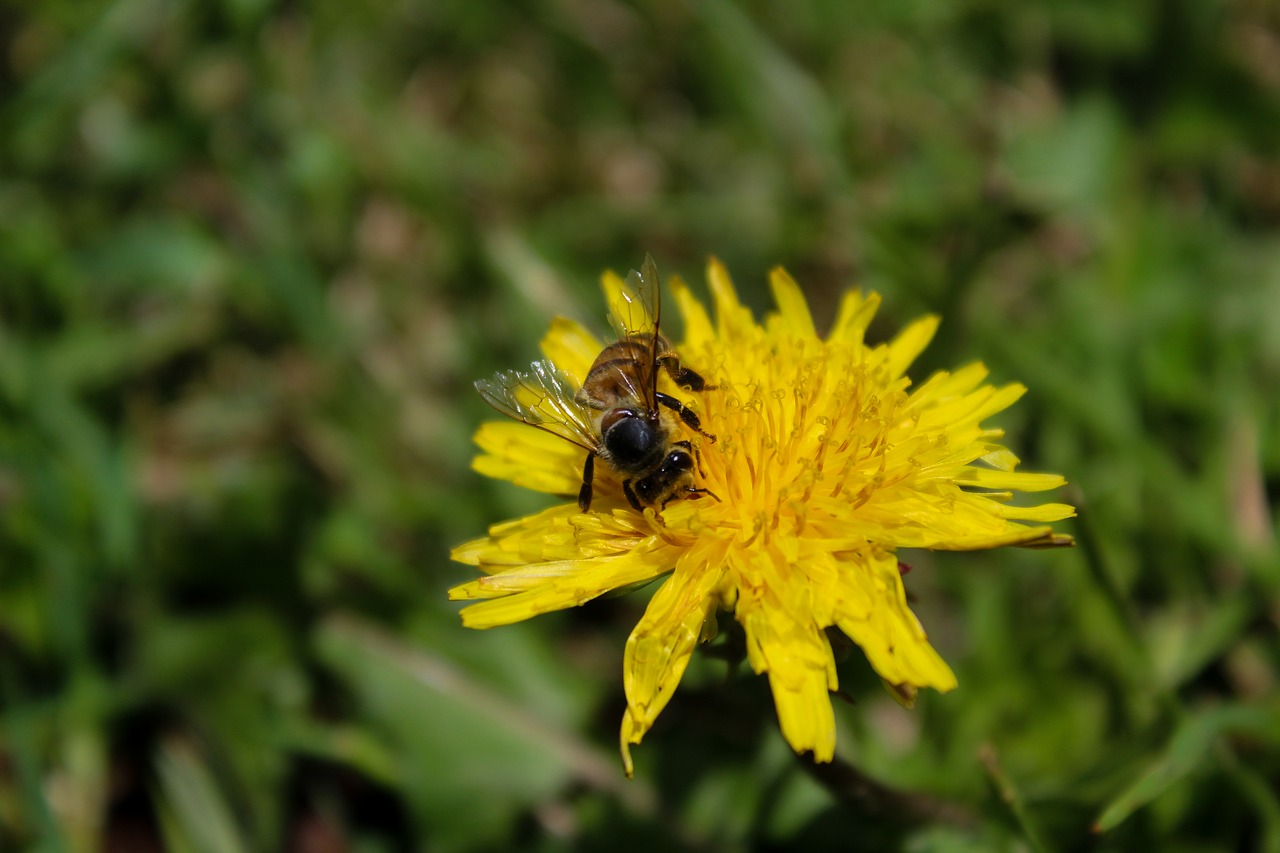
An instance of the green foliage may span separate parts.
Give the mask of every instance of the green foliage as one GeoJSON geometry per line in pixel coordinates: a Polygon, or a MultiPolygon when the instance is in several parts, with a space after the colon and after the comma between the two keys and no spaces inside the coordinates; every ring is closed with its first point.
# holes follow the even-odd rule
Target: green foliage
{"type": "Polygon", "coordinates": [[[1280,559],[1276,548],[1280,465],[1280,14],[1267,2],[763,2],[269,4],[121,1],[13,5],[0,14],[0,757],[0,849],[30,851],[897,849],[908,851],[1280,850],[1280,559]],[[910,554],[909,586],[924,624],[961,679],[958,691],[899,709],[855,651],[841,664],[840,765],[811,769],[781,743],[764,681],[731,667],[733,631],[700,652],[677,696],[637,752],[638,780],[624,781],[616,755],[622,647],[644,592],[493,632],[464,632],[444,591],[470,572],[447,561],[450,547],[541,501],[469,472],[470,434],[485,413],[470,381],[528,359],[554,313],[598,320],[597,273],[636,265],[646,250],[699,287],[705,255],[720,255],[757,309],[769,266],[787,265],[822,317],[853,282],[885,295],[881,337],[927,309],[946,321],[913,375],[975,359],[1032,390],[1002,421],[1029,468],[1063,472],[1081,512],[1074,553],[910,554]]]}

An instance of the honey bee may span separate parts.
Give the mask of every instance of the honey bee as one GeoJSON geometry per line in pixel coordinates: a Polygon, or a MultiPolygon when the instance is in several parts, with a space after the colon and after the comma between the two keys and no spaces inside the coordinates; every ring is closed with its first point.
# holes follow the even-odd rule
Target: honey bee
{"type": "Polygon", "coordinates": [[[624,495],[634,509],[662,508],[676,498],[713,493],[694,484],[694,473],[697,451],[689,439],[677,439],[675,417],[685,426],[713,443],[716,438],[703,430],[698,415],[674,397],[658,390],[658,370],[664,370],[677,385],[698,393],[711,387],[700,374],[684,366],[670,343],[660,333],[660,283],[653,258],[647,255],[639,272],[631,271],[620,300],[612,310],[618,338],[599,353],[580,387],[548,360],[533,362],[530,371],[501,371],[489,380],[479,380],[474,384],[485,401],[502,414],[561,437],[587,451],[577,503],[584,513],[591,508],[596,458],[621,479],[624,495]]]}

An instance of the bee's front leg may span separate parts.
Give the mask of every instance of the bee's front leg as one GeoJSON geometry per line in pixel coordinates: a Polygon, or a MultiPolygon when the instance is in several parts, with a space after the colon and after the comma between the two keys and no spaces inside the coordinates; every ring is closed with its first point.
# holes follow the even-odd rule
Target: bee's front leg
{"type": "MultiPolygon", "coordinates": [[[[716,493],[706,488],[690,486],[685,492],[684,496],[691,496],[708,495],[718,502],[722,502],[716,493]]],[[[669,496],[662,501],[662,507],[665,511],[666,506],[674,500],[683,497],[679,494],[674,494],[669,496]]]]}
{"type": "Polygon", "coordinates": [[[678,386],[688,388],[693,391],[698,392],[716,387],[707,385],[705,379],[698,373],[688,368],[682,366],[678,356],[670,353],[658,357],[657,362],[669,375],[678,386]]]}
{"type": "Polygon", "coordinates": [[[582,477],[582,483],[578,498],[578,504],[582,512],[589,511],[592,501],[593,493],[594,463],[596,455],[596,451],[590,451],[585,459],[582,477]]]}
{"type": "Polygon", "coordinates": [[[702,430],[700,419],[697,414],[677,399],[661,392],[655,392],[655,398],[656,402],[676,412],[685,424],[714,443],[717,437],[702,430]]]}
{"type": "Polygon", "coordinates": [[[643,506],[639,500],[632,486],[632,479],[627,479],[622,482],[624,494],[631,506],[638,511],[643,511],[643,506]]]}

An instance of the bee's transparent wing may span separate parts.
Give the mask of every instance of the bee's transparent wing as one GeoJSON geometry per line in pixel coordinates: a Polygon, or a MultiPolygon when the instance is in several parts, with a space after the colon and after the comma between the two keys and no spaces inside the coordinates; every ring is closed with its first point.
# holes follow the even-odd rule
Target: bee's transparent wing
{"type": "Polygon", "coordinates": [[[658,347],[661,303],[660,282],[654,259],[647,253],[639,271],[631,270],[621,290],[609,295],[610,319],[620,342],[633,341],[646,347],[645,357],[619,361],[615,366],[637,399],[645,401],[650,409],[655,408],[656,374],[654,359],[659,351],[658,347]]]}
{"type": "Polygon", "coordinates": [[[617,293],[611,293],[609,300],[610,320],[620,340],[637,335],[652,335],[660,324],[660,283],[655,261],[651,255],[646,255],[640,270],[631,270],[626,278],[623,289],[617,293]]]}
{"type": "Polygon", "coordinates": [[[598,445],[588,408],[578,401],[576,388],[573,382],[550,361],[533,362],[529,371],[499,371],[492,379],[476,381],[475,386],[485,401],[502,414],[529,425],[545,430],[589,451],[595,450],[598,445]]]}

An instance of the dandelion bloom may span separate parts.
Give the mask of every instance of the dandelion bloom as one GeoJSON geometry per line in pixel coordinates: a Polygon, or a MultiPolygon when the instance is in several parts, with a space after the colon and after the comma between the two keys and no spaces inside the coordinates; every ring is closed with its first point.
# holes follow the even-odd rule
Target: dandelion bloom
{"type": "MultiPolygon", "coordinates": [[[[748,661],[756,673],[768,675],[783,736],[794,750],[828,762],[835,756],[835,721],[828,693],[837,688],[837,672],[825,629],[836,627],[862,648],[874,670],[899,697],[909,701],[919,687],[950,691],[957,681],[908,607],[895,549],[965,550],[1071,544],[1046,524],[1075,514],[1068,504],[1013,505],[1012,493],[1050,490],[1065,483],[1058,475],[1015,471],[1019,459],[1000,443],[1003,432],[982,422],[1015,402],[1026,390],[1020,383],[994,388],[980,362],[934,375],[913,390],[905,371],[934,335],[938,318],[917,319],[889,343],[868,346],[863,336],[880,301],[876,294],[846,293],[829,335],[820,338],[798,285],[780,268],[769,279],[778,310],[759,324],[739,301],[723,265],[712,259],[707,270],[716,320],[679,280],[670,283],[686,334],[675,346],[683,362],[713,385],[695,395],[660,376],[664,389],[698,412],[704,429],[719,440],[701,440],[698,485],[714,494],[678,499],[658,509],[635,510],[606,466],[596,468],[593,510],[583,513],[572,500],[527,517],[492,526],[487,536],[456,547],[453,559],[478,567],[484,576],[450,590],[452,599],[486,599],[461,610],[464,626],[486,629],[584,603],[603,594],[666,576],[625,645],[623,672],[627,706],[621,725],[621,750],[628,775],[633,771],[629,746],[640,742],[674,692],[697,643],[713,635],[717,610],[731,611],[746,633],[748,661]]],[[[538,491],[576,496],[586,451],[568,441],[513,420],[481,425],[476,470],[538,491]]],[[[542,344],[543,354],[579,386],[605,344],[572,320],[556,319],[542,344]]],[[[611,272],[602,280],[610,306],[620,305],[625,283],[611,272]]]]}

